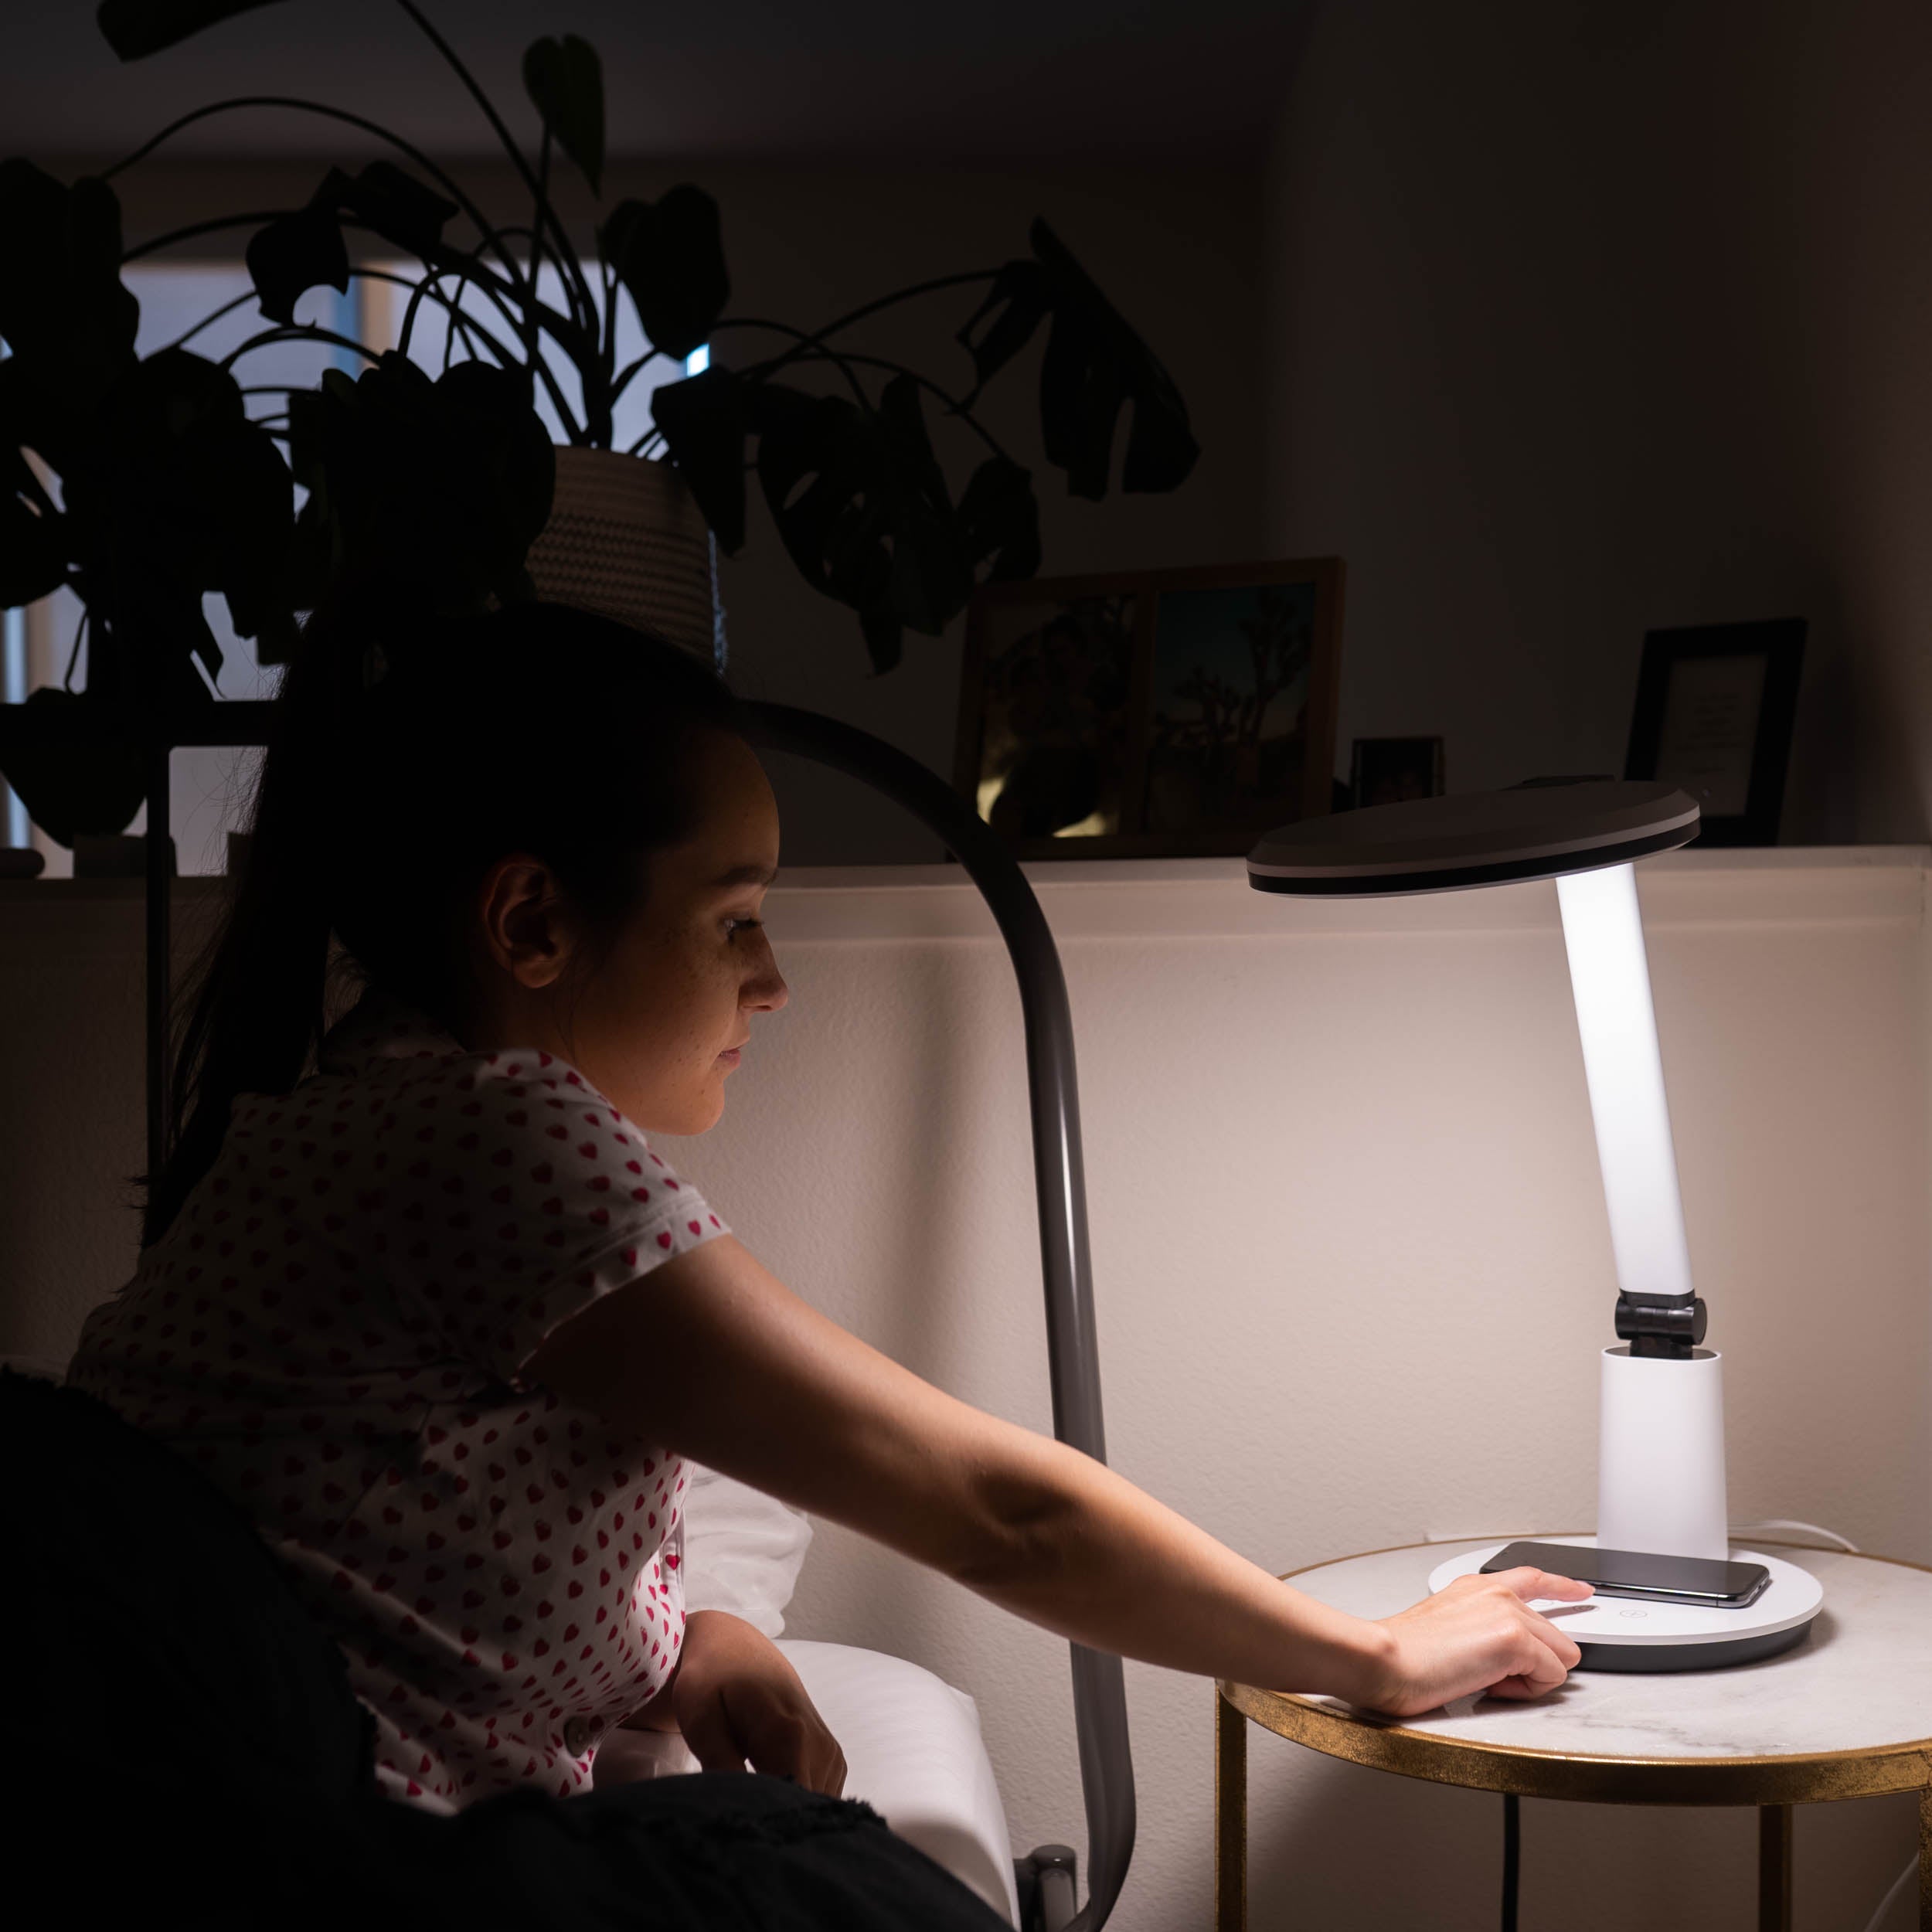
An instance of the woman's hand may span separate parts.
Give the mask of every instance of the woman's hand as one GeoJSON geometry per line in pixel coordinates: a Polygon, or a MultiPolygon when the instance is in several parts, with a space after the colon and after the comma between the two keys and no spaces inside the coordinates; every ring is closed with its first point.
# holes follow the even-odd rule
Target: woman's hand
{"type": "Polygon", "coordinates": [[[803,1787],[834,1797],[842,1795],[847,1765],[838,1743],[811,1703],[795,1670],[774,1644],[750,1624],[726,1612],[701,1610],[687,1616],[676,1674],[668,1697],[669,1713],[703,1770],[742,1770],[748,1760],[755,1771],[791,1778],[803,1787]]]}
{"type": "Polygon", "coordinates": [[[1392,1639],[1353,1701],[1393,1716],[1413,1716],[1473,1692],[1517,1699],[1535,1698],[1558,1687],[1580,1658],[1580,1648],[1556,1623],[1529,1607],[1529,1599],[1583,1600],[1594,1594],[1590,1585],[1528,1566],[1493,1573],[1461,1577],[1427,1600],[1376,1623],[1392,1639]]]}

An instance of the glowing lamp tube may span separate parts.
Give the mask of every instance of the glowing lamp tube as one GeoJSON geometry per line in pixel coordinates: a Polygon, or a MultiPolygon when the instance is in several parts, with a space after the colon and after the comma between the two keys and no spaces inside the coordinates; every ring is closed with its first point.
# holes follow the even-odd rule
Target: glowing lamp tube
{"type": "MultiPolygon", "coordinates": [[[[1634,872],[1627,864],[1559,877],[1556,883],[1619,1286],[1628,1294],[1687,1297],[1693,1291],[1634,872]]],[[[1720,1355],[1699,1349],[1689,1360],[1633,1357],[1627,1346],[1605,1349],[1601,1359],[1597,1541],[1600,1546],[1722,1559],[1729,1549],[1720,1355]]]]}
{"type": "Polygon", "coordinates": [[[1627,1293],[1683,1297],[1692,1291],[1675,1165],[1633,866],[1627,864],[1557,878],[1556,883],[1619,1285],[1627,1293]]]}

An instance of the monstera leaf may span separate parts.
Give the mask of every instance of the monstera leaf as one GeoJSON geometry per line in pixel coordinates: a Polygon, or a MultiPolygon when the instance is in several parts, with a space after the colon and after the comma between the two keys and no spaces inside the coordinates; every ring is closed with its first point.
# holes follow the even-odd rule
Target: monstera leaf
{"type": "Polygon", "coordinates": [[[247,262],[264,315],[284,326],[293,325],[294,304],[310,289],[326,285],[346,294],[351,268],[342,224],[346,217],[422,259],[439,249],[444,226],[458,212],[457,206],[391,162],[376,161],[352,175],[332,168],[306,206],[275,218],[256,233],[247,247],[247,262]]]}
{"type": "Polygon", "coordinates": [[[60,470],[73,430],[134,361],[139,304],[121,282],[121,231],[118,199],[104,182],[87,179],[68,185],[24,160],[0,162],[0,231],[6,254],[5,273],[0,274],[0,337],[8,346],[15,384],[7,430],[60,470]]]}
{"type": "Polygon", "coordinates": [[[1070,493],[1098,501],[1108,488],[1118,417],[1124,406],[1133,410],[1121,481],[1128,491],[1165,491],[1177,487],[1191,471],[1199,451],[1189,427],[1185,406],[1170,376],[1043,220],[1036,219],[1029,233],[1033,257],[1009,263],[958,337],[974,356],[979,387],[1023,348],[1044,319],[1052,321],[1039,380],[1043,438],[1048,459],[1067,472],[1070,493]]]}
{"type": "Polygon", "coordinates": [[[287,577],[294,496],[291,475],[268,432],[247,418],[241,390],[229,372],[185,350],[171,347],[133,366],[110,392],[63,477],[64,506],[77,584],[90,608],[153,654],[201,656],[212,678],[219,672],[222,655],[199,614],[203,592],[222,593],[240,634],[282,641],[292,622],[287,577]]]}
{"type": "Polygon", "coordinates": [[[682,359],[706,340],[730,294],[730,283],[722,250],[719,212],[715,201],[701,189],[685,183],[671,189],[655,204],[630,199],[617,205],[599,233],[602,257],[632,296],[645,335],[653,348],[682,359]]]}
{"type": "Polygon", "coordinates": [[[1038,573],[1042,556],[1038,508],[1029,471],[1006,457],[994,455],[983,462],[973,474],[960,501],[958,515],[965,553],[977,571],[983,563],[982,580],[1029,578],[1038,573]]]}
{"type": "Polygon", "coordinates": [[[31,444],[22,420],[19,358],[0,361],[0,607],[15,607],[46,595],[64,580],[66,566],[66,535],[64,521],[26,457],[22,447],[31,444]]]}
{"type": "Polygon", "coordinates": [[[114,835],[124,830],[145,798],[147,771],[138,743],[115,737],[105,725],[108,709],[97,700],[49,686],[32,692],[11,723],[3,774],[32,820],[58,842],[70,847],[79,834],[114,835]],[[104,727],[97,731],[88,728],[98,719],[104,727]]]}
{"type": "Polygon", "coordinates": [[[769,396],[781,386],[749,386],[727,367],[715,364],[697,376],[658,386],[651,395],[653,422],[665,438],[667,451],[721,548],[734,556],[743,546],[746,529],[745,454],[755,397],[769,396]]]}
{"type": "Polygon", "coordinates": [[[876,411],[839,396],[816,396],[774,382],[752,382],[716,365],[699,376],[658,388],[651,396],[654,418],[674,462],[723,548],[735,554],[745,536],[745,453],[751,437],[757,437],[757,466],[765,498],[789,554],[808,583],[857,611],[874,665],[882,672],[900,662],[903,628],[937,635],[964,605],[977,580],[1033,575],[1040,560],[1038,511],[1028,471],[1005,457],[988,457],[974,473],[956,508],[930,444],[915,382],[903,374],[887,384],[876,411]]]}
{"type": "Polygon", "coordinates": [[[492,595],[508,602],[531,595],[525,558],[549,517],[555,481],[555,448],[532,405],[526,375],[479,362],[460,363],[434,380],[406,357],[389,351],[354,382],[337,370],[326,372],[320,390],[291,396],[294,477],[311,491],[301,541],[311,570],[401,575],[423,584],[438,607],[453,611],[477,609],[492,595]]]}
{"type": "Polygon", "coordinates": [[[600,193],[605,140],[604,103],[600,60],[593,46],[577,36],[566,34],[561,40],[547,36],[532,43],[524,55],[522,73],[526,91],[550,134],[586,179],[594,194],[600,193]]]}
{"type": "Polygon", "coordinates": [[[276,219],[255,233],[247,245],[245,260],[264,316],[284,327],[294,325],[296,301],[312,287],[327,285],[345,294],[349,289],[350,265],[340,223],[332,209],[314,204],[276,219]]]}
{"type": "Polygon", "coordinates": [[[757,459],[761,488],[787,551],[808,583],[857,611],[874,668],[882,674],[900,662],[903,627],[937,636],[970,595],[973,577],[961,531],[926,430],[916,383],[900,375],[887,384],[877,410],[862,408],[842,396],[767,397],[757,459]]]}
{"type": "Polygon", "coordinates": [[[272,0],[104,0],[97,12],[97,24],[116,55],[124,61],[131,61],[177,44],[209,26],[270,3],[272,0]]]}

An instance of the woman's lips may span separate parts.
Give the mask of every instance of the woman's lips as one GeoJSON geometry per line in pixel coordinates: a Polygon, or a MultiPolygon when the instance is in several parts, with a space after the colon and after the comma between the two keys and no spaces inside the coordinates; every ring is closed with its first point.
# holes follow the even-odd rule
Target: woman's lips
{"type": "Polygon", "coordinates": [[[734,1067],[740,1063],[741,1049],[730,1049],[721,1053],[718,1056],[719,1062],[728,1067],[734,1067]]]}

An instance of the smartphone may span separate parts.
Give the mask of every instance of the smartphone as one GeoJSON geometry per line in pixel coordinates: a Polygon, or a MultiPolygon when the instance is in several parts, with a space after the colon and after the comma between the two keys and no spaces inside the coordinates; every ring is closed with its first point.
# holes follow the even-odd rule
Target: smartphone
{"type": "Polygon", "coordinates": [[[1755,1601],[1770,1585],[1770,1573],[1762,1564],[1522,1541],[1505,1546],[1481,1567],[1485,1574],[1526,1565],[1590,1583],[1600,1595],[1641,1598],[1705,1607],[1740,1608],[1755,1601]]]}

